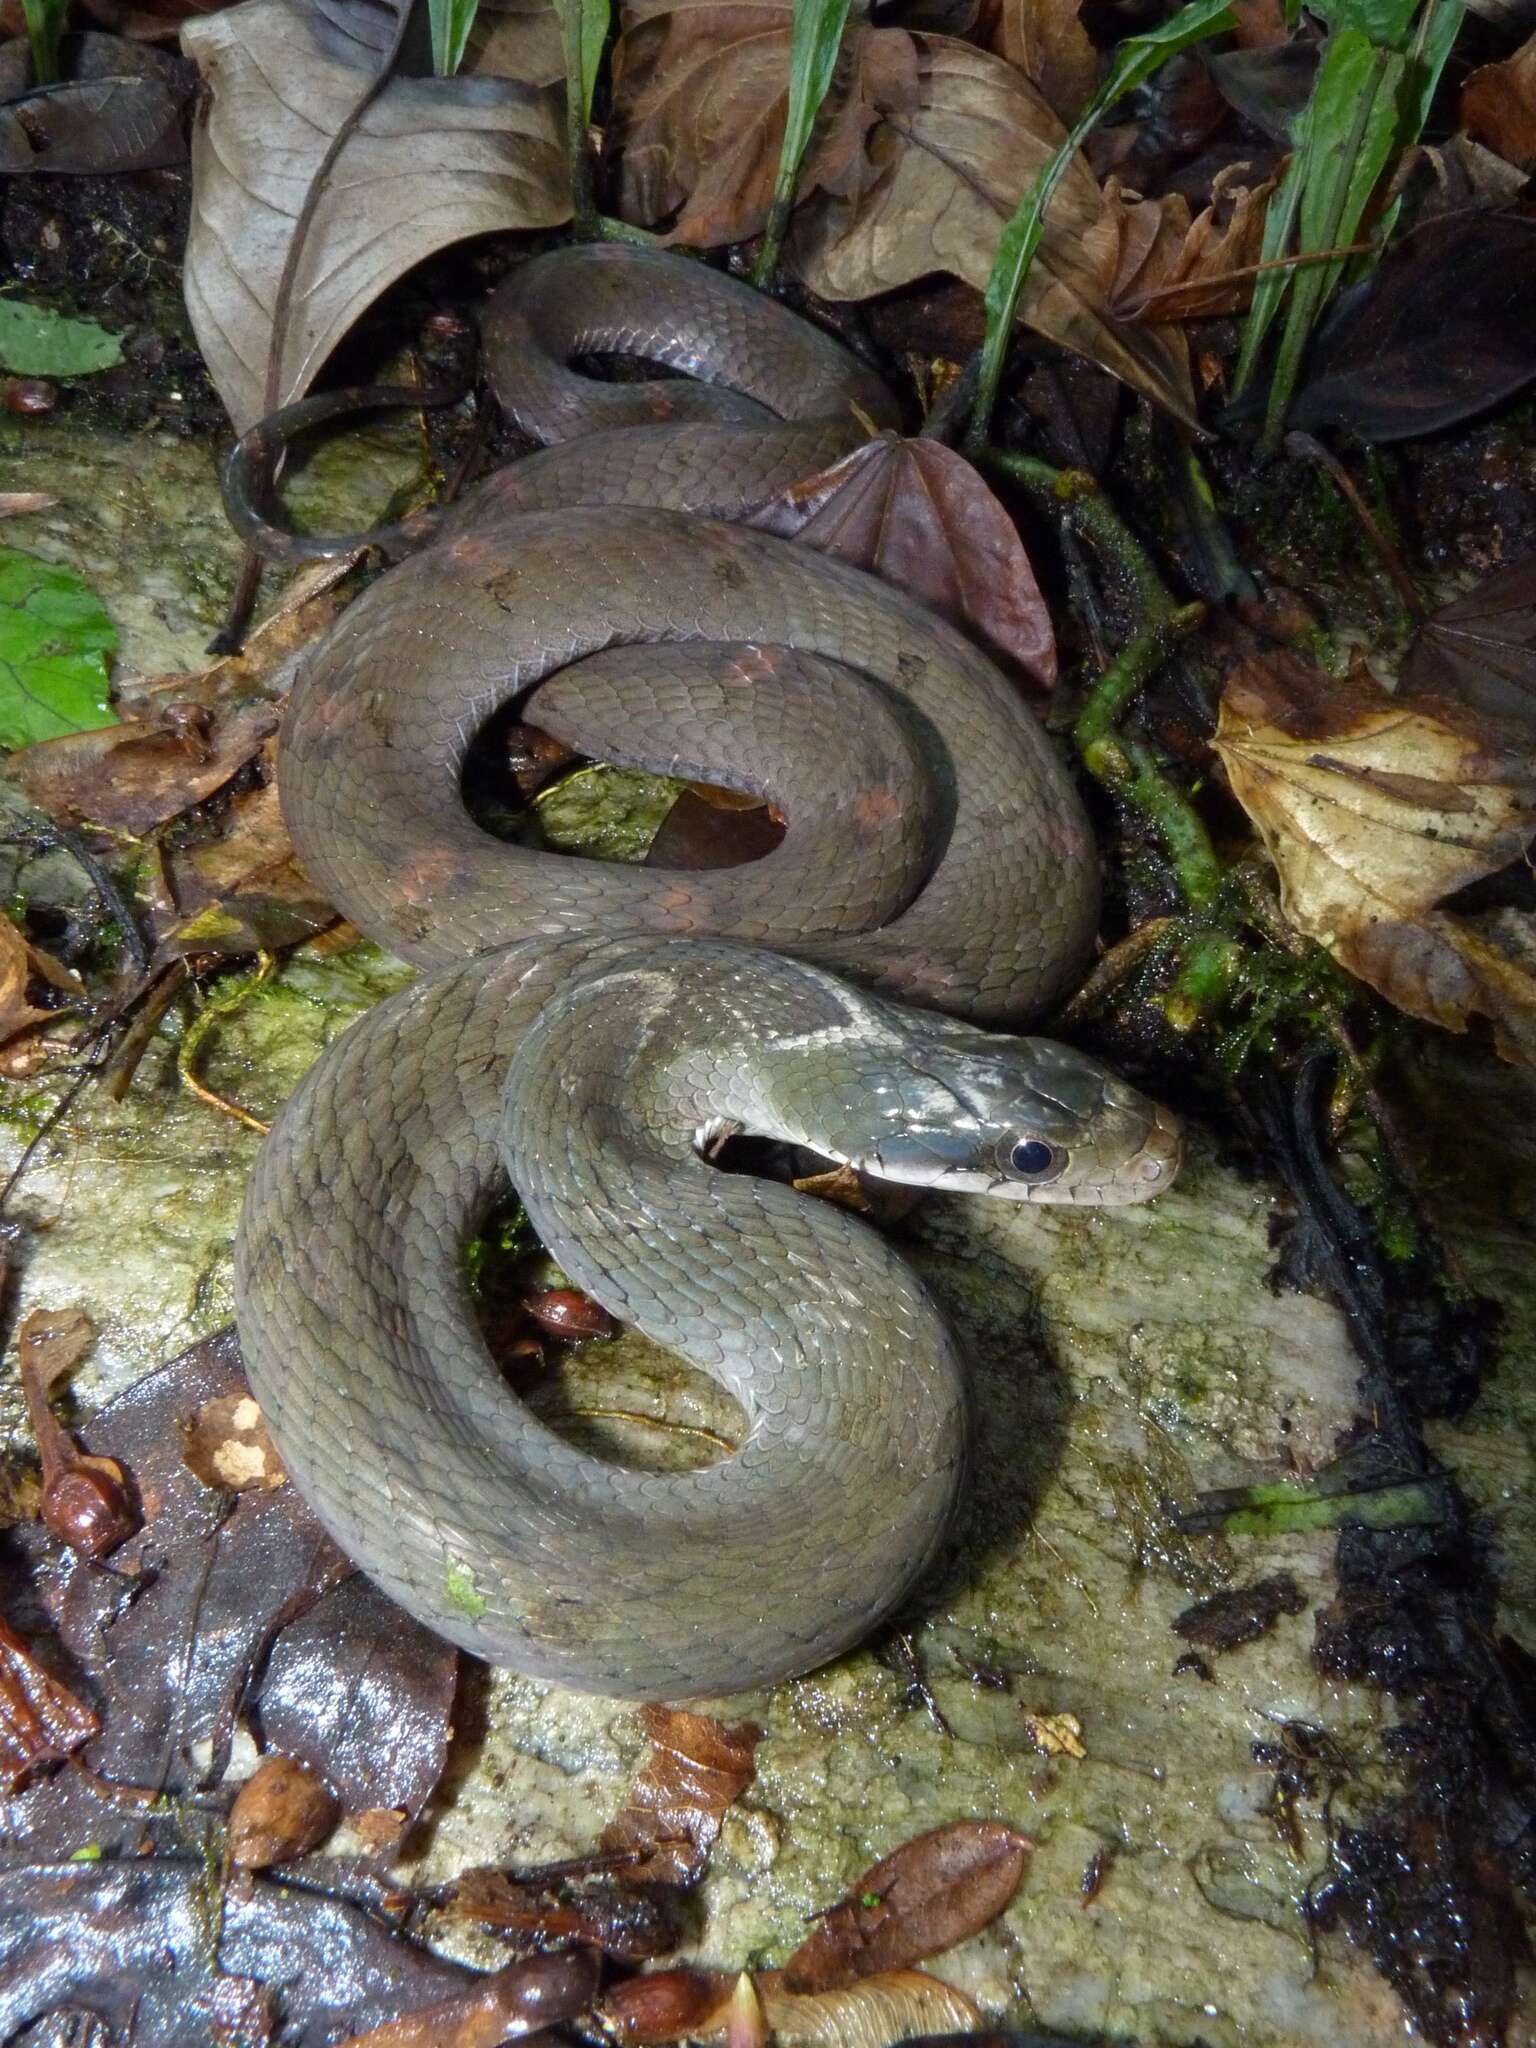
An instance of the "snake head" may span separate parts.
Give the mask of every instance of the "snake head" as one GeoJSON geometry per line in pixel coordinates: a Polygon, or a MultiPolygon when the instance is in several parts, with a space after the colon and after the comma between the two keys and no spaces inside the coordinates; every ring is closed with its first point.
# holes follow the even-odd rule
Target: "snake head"
{"type": "Polygon", "coordinates": [[[1092,1059],[1057,1042],[950,1030],[940,1040],[914,1043],[907,1049],[907,1069],[871,1151],[852,1162],[873,1176],[945,1192],[988,1194],[1020,1201],[1109,1206],[1145,1201],[1167,1189],[1178,1173],[1183,1143],[1174,1116],[1092,1059]]]}

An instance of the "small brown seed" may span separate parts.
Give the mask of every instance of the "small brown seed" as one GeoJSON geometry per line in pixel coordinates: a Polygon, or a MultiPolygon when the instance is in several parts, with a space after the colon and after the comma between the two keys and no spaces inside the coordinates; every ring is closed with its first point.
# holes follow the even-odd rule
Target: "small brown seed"
{"type": "Polygon", "coordinates": [[[259,1869],[300,1856],[323,1840],[333,1829],[339,1816],[339,1802],[317,1773],[296,1759],[274,1755],[267,1757],[237,1795],[229,1816],[230,1859],[238,1868],[259,1869]]]}

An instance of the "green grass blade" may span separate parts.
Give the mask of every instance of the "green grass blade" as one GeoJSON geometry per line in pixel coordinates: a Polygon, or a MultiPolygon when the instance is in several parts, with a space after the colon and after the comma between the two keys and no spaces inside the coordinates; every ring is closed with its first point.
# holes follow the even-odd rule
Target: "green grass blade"
{"type": "Polygon", "coordinates": [[[479,0],[428,0],[432,56],[434,72],[438,77],[450,77],[456,74],[462,62],[468,38],[478,11],[479,0]]]}
{"type": "Polygon", "coordinates": [[[561,20],[563,39],[576,34],[578,47],[568,55],[568,71],[576,70],[581,82],[581,105],[583,126],[590,121],[596,82],[611,22],[611,0],[553,0],[561,20]],[[569,60],[573,55],[576,60],[573,66],[569,60]]]}
{"type": "Polygon", "coordinates": [[[1020,297],[1043,233],[1050,202],[1078,148],[1109,108],[1181,50],[1230,28],[1234,21],[1226,0],[1192,0],[1158,29],[1123,41],[1114,53],[1109,74],[1064,141],[1032,183],[1000,235],[985,294],[986,330],[968,441],[972,449],[984,444],[1020,297]]]}
{"type": "Polygon", "coordinates": [[[754,282],[762,287],[770,283],[776,268],[800,170],[822,104],[830,88],[850,8],[850,0],[793,0],[789,71],[788,107],[773,200],[753,273],[754,282]]]}
{"type": "MultiPolygon", "coordinates": [[[[1312,144],[1299,214],[1298,249],[1304,255],[1352,243],[1399,133],[1399,102],[1407,67],[1406,58],[1374,47],[1361,31],[1348,30],[1332,38],[1312,99],[1312,144]]],[[[1266,412],[1265,444],[1277,448],[1306,347],[1318,316],[1345,269],[1347,258],[1339,257],[1295,272],[1266,412]]]]}
{"type": "Polygon", "coordinates": [[[32,84],[42,86],[58,83],[60,76],[59,51],[69,0],[22,0],[22,11],[29,43],[32,68],[32,84]]]}
{"type": "MultiPolygon", "coordinates": [[[[1292,156],[1279,186],[1272,197],[1266,214],[1260,261],[1275,262],[1289,254],[1307,178],[1310,141],[1310,102],[1296,123],[1292,156]]],[[[1289,288],[1294,272],[1286,268],[1262,272],[1256,280],[1234,377],[1233,396],[1240,395],[1252,377],[1263,342],[1289,288]]]]}

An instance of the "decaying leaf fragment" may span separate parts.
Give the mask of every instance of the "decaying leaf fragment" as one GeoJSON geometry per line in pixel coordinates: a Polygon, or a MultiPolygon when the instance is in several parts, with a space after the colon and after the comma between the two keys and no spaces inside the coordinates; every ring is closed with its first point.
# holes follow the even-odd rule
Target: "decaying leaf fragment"
{"type": "Polygon", "coordinates": [[[1461,122],[1469,134],[1508,162],[1528,170],[1536,165],[1536,33],[1503,62],[1482,66],[1467,76],[1461,95],[1461,122]]]}
{"type": "Polygon", "coordinates": [[[222,1395],[202,1404],[183,1426],[183,1455],[189,1468],[207,1487],[235,1492],[279,1487],[286,1482],[286,1471],[267,1430],[259,1406],[249,1391],[222,1395]]]}
{"type": "Polygon", "coordinates": [[[1419,628],[1404,665],[1399,695],[1415,701],[1429,698],[1461,703],[1475,713],[1522,721],[1536,733],[1536,554],[1495,569],[1464,596],[1445,605],[1419,628]]]}
{"type": "Polygon", "coordinates": [[[1167,194],[1156,207],[1120,191],[1113,179],[1105,193],[1126,207],[1121,247],[1108,302],[1120,320],[1159,323],[1209,319],[1237,312],[1249,303],[1255,281],[1254,268],[1261,260],[1266,209],[1275,181],[1249,182],[1249,166],[1236,163],[1221,170],[1213,183],[1210,203],[1194,218],[1181,194],[1167,194]]]}
{"type": "Polygon", "coordinates": [[[1340,682],[1288,654],[1246,661],[1227,681],[1215,743],[1236,795],[1259,830],[1279,873],[1283,905],[1289,919],[1399,1009],[1454,1030],[1465,1030],[1473,1016],[1490,1020],[1500,1052],[1512,1060],[1536,1062],[1536,960],[1497,947],[1487,933],[1440,907],[1447,895],[1521,858],[1536,827],[1536,761],[1527,740],[1456,706],[1397,702],[1359,672],[1340,682]]]}
{"type": "MultiPolygon", "coordinates": [[[[291,237],[311,181],[331,142],[378,66],[377,19],[371,10],[334,4],[323,11],[288,0],[247,0],[186,25],[182,40],[211,96],[193,141],[194,208],[186,258],[185,293],[194,331],[221,397],[241,430],[261,415],[276,296],[291,237]]],[[[314,215],[294,282],[291,319],[282,346],[277,403],[300,396],[337,343],[389,284],[427,256],[470,235],[556,226],[570,216],[558,93],[504,78],[432,79],[396,76],[374,100],[343,148],[314,215]]]]}
{"type": "Polygon", "coordinates": [[[1019,1887],[1032,1842],[1002,1822],[961,1821],[938,1827],[912,1839],[864,1873],[841,1902],[822,1915],[814,1931],[787,1962],[782,1973],[785,1989],[799,1993],[831,1991],[880,1972],[900,1971],[979,1932],[1003,1911],[1019,1887]]]}
{"type": "Polygon", "coordinates": [[[626,1882],[670,1883],[686,1887],[698,1880],[728,1808],[751,1783],[761,1730],[750,1721],[728,1726],[709,1716],[650,1704],[641,1709],[640,1720],[653,1747],[624,1808],[602,1833],[601,1844],[605,1851],[641,1851],[645,1861],[624,1873],[626,1882]]]}
{"type": "Polygon", "coordinates": [[[0,1619],[0,1783],[12,1792],[43,1765],[60,1760],[87,1743],[100,1729],[98,1715],[44,1669],[23,1639],[0,1619]]]}
{"type": "Polygon", "coordinates": [[[76,976],[45,952],[33,946],[10,918],[0,911],[0,1046],[6,1045],[55,1013],[57,1009],[82,998],[84,991],[76,976]]]}
{"type": "Polygon", "coordinates": [[[1049,613],[1015,525],[979,473],[962,456],[934,440],[881,435],[756,513],[750,523],[837,555],[917,597],[1017,665],[1045,689],[1053,686],[1057,672],[1056,646],[1049,613]]]}

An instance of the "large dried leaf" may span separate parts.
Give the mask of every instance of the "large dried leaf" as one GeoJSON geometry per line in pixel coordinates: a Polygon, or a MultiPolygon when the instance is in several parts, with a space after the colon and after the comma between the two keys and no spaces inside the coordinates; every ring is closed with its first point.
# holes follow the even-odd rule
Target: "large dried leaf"
{"type": "MultiPolygon", "coordinates": [[[[913,34],[919,69],[916,109],[879,103],[880,117],[865,145],[874,180],[852,197],[821,196],[799,211],[792,250],[811,289],[832,300],[864,299],[940,271],[985,289],[1000,234],[1024,193],[1064,140],[1065,129],[1035,88],[1001,59],[946,36],[913,34]]],[[[1104,235],[1093,237],[1104,215],[1104,197],[1080,153],[1057,186],[1020,304],[1019,320],[1054,342],[1084,355],[1188,422],[1195,418],[1187,345],[1178,329],[1130,328],[1107,312],[1104,235]]]]}
{"type": "Polygon", "coordinates": [[[961,1822],[935,1828],[909,1841],[864,1873],[841,1902],[819,1917],[815,1930],[787,1961],[782,1974],[785,1988],[798,1993],[829,1992],[880,1972],[903,1970],[976,1934],[1002,1912],[1019,1888],[1031,1842],[1004,1822],[961,1822]]]}
{"type": "Polygon", "coordinates": [[[749,1722],[728,1726],[709,1716],[651,1704],[641,1709],[641,1721],[652,1747],[624,1808],[603,1831],[601,1846],[607,1852],[639,1851],[645,1860],[625,1875],[626,1881],[690,1885],[699,1878],[728,1808],[751,1782],[761,1729],[749,1722]]]}
{"type": "Polygon", "coordinates": [[[752,524],[839,556],[914,595],[1023,669],[1046,689],[1055,685],[1058,661],[1050,616],[1014,523],[978,472],[961,456],[936,441],[886,435],[859,448],[826,471],[794,487],[753,517],[752,524]]]}
{"type": "Polygon", "coordinates": [[[1443,607],[1419,628],[1403,669],[1400,696],[1414,700],[1429,698],[1460,703],[1479,713],[1520,720],[1536,728],[1536,554],[1492,572],[1473,591],[1443,607]]]}
{"type": "Polygon", "coordinates": [[[1536,33],[1503,63],[1487,65],[1472,72],[1462,88],[1461,120],[1469,135],[1510,163],[1527,170],[1536,168],[1536,33]]]}
{"type": "Polygon", "coordinates": [[[1448,895],[1521,858],[1536,825],[1536,761],[1529,746],[1452,709],[1401,704],[1361,676],[1337,682],[1290,655],[1250,659],[1227,682],[1215,744],[1238,798],[1261,833],[1279,874],[1284,908],[1290,920],[1398,1008],[1451,1029],[1464,1030],[1475,1015],[1490,1020],[1501,1052],[1513,1059],[1536,1062],[1536,953],[1496,947],[1488,933],[1439,907],[1448,895]]]}
{"type": "MultiPolygon", "coordinates": [[[[238,428],[261,415],[276,295],[294,226],[321,158],[378,65],[378,50],[337,0],[322,15],[295,0],[247,0],[245,4],[187,24],[182,42],[200,70],[212,100],[193,137],[194,208],[185,269],[186,304],[211,374],[238,428]]],[[[277,389],[279,404],[301,395],[342,337],[388,285],[427,256],[470,235],[557,225],[570,215],[558,92],[490,77],[396,78],[373,101],[339,156],[313,218],[297,273],[277,389]]]]}
{"type": "MultiPolygon", "coordinates": [[[[790,0],[632,0],[622,10],[622,31],[614,54],[614,112],[608,140],[620,158],[620,205],[625,218],[647,225],[670,223],[669,242],[710,248],[748,238],[762,230],[772,198],[787,115],[791,21],[790,0]]],[[[818,190],[849,191],[862,179],[864,139],[881,105],[915,106],[917,83],[916,53],[906,33],[853,20],[848,27],[832,88],[823,104],[797,184],[802,201],[818,190]]]]}

